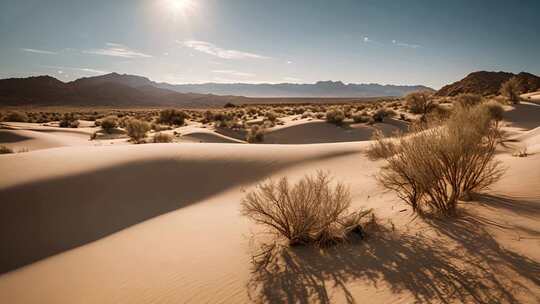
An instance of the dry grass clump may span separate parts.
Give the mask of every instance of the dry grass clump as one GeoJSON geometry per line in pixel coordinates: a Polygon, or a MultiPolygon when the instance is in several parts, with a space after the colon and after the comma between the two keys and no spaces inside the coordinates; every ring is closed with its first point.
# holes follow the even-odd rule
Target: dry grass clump
{"type": "Polygon", "coordinates": [[[458,104],[465,107],[470,107],[475,106],[481,103],[483,99],[481,95],[469,93],[463,93],[456,96],[455,99],[458,104]]]}
{"type": "Polygon", "coordinates": [[[516,104],[520,102],[520,88],[521,84],[519,78],[518,78],[514,76],[507,81],[502,84],[500,90],[501,95],[503,95],[506,99],[512,103],[516,104]]]}
{"type": "Polygon", "coordinates": [[[291,246],[309,244],[315,244],[321,246],[328,246],[345,240],[348,234],[352,232],[362,233],[360,220],[371,211],[350,213],[351,196],[347,187],[341,183],[332,184],[332,180],[327,173],[320,171],[315,176],[305,175],[298,183],[291,185],[288,179],[284,177],[277,182],[270,180],[257,185],[257,190],[248,193],[242,202],[241,209],[242,213],[258,224],[264,225],[279,235],[286,238],[291,246]]]}
{"type": "Polygon", "coordinates": [[[159,112],[159,117],[158,122],[163,124],[180,126],[184,125],[185,121],[185,119],[189,116],[183,111],[182,111],[174,109],[166,109],[159,112]]]}
{"type": "Polygon", "coordinates": [[[12,112],[8,112],[3,119],[4,121],[9,122],[27,122],[29,118],[28,117],[26,113],[17,111],[10,111],[12,112]]]}
{"type": "Polygon", "coordinates": [[[165,133],[164,133],[159,132],[154,135],[153,140],[154,143],[169,143],[173,142],[174,137],[172,135],[165,133]]]}
{"type": "Polygon", "coordinates": [[[264,136],[265,130],[263,126],[259,125],[252,125],[248,130],[246,137],[246,141],[250,143],[259,143],[263,141],[264,140],[264,136]]]}
{"type": "Polygon", "coordinates": [[[401,136],[395,139],[376,138],[372,153],[386,160],[386,165],[382,168],[378,178],[380,182],[384,187],[397,193],[398,197],[412,206],[414,211],[422,212],[426,206],[433,211],[446,215],[455,214],[458,200],[470,197],[471,193],[487,188],[502,176],[503,170],[500,163],[494,160],[496,146],[500,137],[499,127],[489,112],[486,107],[478,106],[471,108],[458,106],[444,124],[430,128],[424,127],[414,130],[407,136],[401,136]]]}
{"type": "Polygon", "coordinates": [[[131,118],[133,119],[129,119],[126,123],[126,127],[127,135],[136,143],[141,143],[144,139],[146,137],[146,133],[151,130],[150,124],[145,121],[137,120],[139,119],[131,118]]]}
{"type": "Polygon", "coordinates": [[[95,122],[96,126],[100,125],[104,132],[110,134],[118,125],[118,118],[115,116],[108,116],[98,122],[98,121],[95,122]]]}
{"type": "Polygon", "coordinates": [[[10,154],[15,152],[10,148],[2,145],[1,147],[0,145],[0,154],[10,154]]]}
{"type": "Polygon", "coordinates": [[[326,112],[326,121],[333,124],[337,125],[341,125],[345,119],[345,115],[343,111],[339,109],[331,109],[326,112]]]}
{"type": "Polygon", "coordinates": [[[432,110],[435,108],[436,104],[435,100],[430,92],[420,91],[422,92],[414,92],[409,94],[405,96],[405,101],[409,108],[409,111],[414,114],[420,114],[424,117],[432,110]]]}
{"type": "Polygon", "coordinates": [[[59,127],[64,128],[77,128],[79,125],[80,124],[78,119],[76,115],[72,113],[64,113],[59,123],[59,127]]]}
{"type": "Polygon", "coordinates": [[[392,109],[381,108],[381,109],[376,110],[372,116],[373,121],[376,122],[383,122],[386,117],[392,116],[396,114],[392,109]]]}
{"type": "Polygon", "coordinates": [[[504,116],[504,111],[505,113],[503,106],[498,102],[494,100],[490,100],[490,101],[483,103],[481,106],[485,108],[485,109],[494,120],[498,122],[502,120],[504,116]]]}

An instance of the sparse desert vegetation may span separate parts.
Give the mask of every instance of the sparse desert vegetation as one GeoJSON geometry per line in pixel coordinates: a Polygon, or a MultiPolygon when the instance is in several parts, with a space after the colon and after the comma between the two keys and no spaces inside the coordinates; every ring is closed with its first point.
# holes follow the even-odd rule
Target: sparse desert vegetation
{"type": "Polygon", "coordinates": [[[393,191],[416,211],[421,212],[427,207],[433,211],[446,215],[455,215],[458,200],[470,197],[471,193],[485,189],[501,178],[504,171],[499,162],[494,160],[495,150],[500,138],[500,134],[498,124],[494,123],[495,119],[488,107],[479,106],[467,107],[459,105],[455,108],[449,119],[440,125],[427,127],[420,127],[407,135],[403,135],[395,139],[379,136],[371,149],[370,155],[386,159],[386,164],[378,177],[381,184],[388,189],[393,191]]]}
{"type": "Polygon", "coordinates": [[[127,121],[125,126],[127,133],[128,136],[132,139],[134,143],[140,143],[145,139],[146,135],[151,129],[150,124],[144,121],[139,120],[135,118],[132,118],[127,121]]]}
{"type": "Polygon", "coordinates": [[[287,239],[291,246],[313,244],[324,247],[344,241],[349,233],[353,231],[362,235],[362,230],[360,220],[370,212],[365,212],[350,213],[351,196],[347,187],[341,183],[333,184],[328,173],[320,171],[314,176],[305,176],[293,186],[285,176],[278,181],[268,181],[258,185],[256,190],[248,193],[242,203],[242,214],[259,224],[263,225],[287,239]]]}
{"type": "Polygon", "coordinates": [[[1,145],[0,146],[0,154],[9,154],[14,153],[14,151],[8,147],[1,145]]]}

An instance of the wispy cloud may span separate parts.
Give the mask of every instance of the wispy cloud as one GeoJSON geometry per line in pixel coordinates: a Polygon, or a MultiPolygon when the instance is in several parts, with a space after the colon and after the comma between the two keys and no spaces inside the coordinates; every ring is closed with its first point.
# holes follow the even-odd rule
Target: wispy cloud
{"type": "Polygon", "coordinates": [[[21,50],[25,52],[39,54],[55,55],[58,53],[56,52],[44,50],[35,49],[29,48],[22,48],[21,50]]]}
{"type": "Polygon", "coordinates": [[[71,67],[57,66],[53,66],[45,65],[41,67],[50,69],[59,70],[61,71],[64,70],[76,71],[81,72],[93,74],[105,74],[110,73],[107,71],[90,68],[82,67],[71,67]]]}
{"type": "Polygon", "coordinates": [[[90,54],[107,56],[127,58],[149,58],[154,57],[132,49],[124,45],[115,43],[106,43],[107,48],[96,49],[84,50],[83,53],[90,54]]]}
{"type": "Polygon", "coordinates": [[[392,40],[392,43],[397,46],[409,48],[415,48],[413,49],[420,48],[421,46],[416,44],[412,44],[396,41],[398,40],[392,40]]]}
{"type": "Polygon", "coordinates": [[[248,73],[234,70],[213,70],[212,73],[234,76],[239,77],[252,77],[256,76],[256,75],[252,73],[248,73]]]}
{"type": "Polygon", "coordinates": [[[253,53],[246,52],[237,50],[227,49],[222,48],[215,45],[209,42],[193,40],[189,40],[185,41],[176,41],[186,47],[191,48],[200,52],[204,53],[224,59],[269,59],[270,57],[265,56],[253,53]]]}

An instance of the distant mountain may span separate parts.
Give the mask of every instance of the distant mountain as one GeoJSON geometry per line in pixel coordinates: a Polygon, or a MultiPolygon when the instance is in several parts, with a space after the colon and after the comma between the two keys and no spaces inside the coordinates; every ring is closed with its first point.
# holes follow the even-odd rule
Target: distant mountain
{"type": "Polygon", "coordinates": [[[345,84],[339,81],[321,81],[314,84],[218,84],[214,83],[185,85],[173,85],[165,83],[156,83],[145,77],[114,73],[99,76],[82,78],[70,82],[63,82],[50,76],[41,76],[25,78],[14,78],[0,80],[0,105],[76,105],[99,106],[167,106],[190,107],[222,106],[228,102],[241,103],[260,103],[265,101],[253,97],[285,97],[285,99],[293,97],[324,97],[346,98],[393,96],[401,96],[412,91],[432,89],[422,86],[401,86],[370,84],[345,84]]]}
{"type": "Polygon", "coordinates": [[[505,72],[497,72],[480,71],[471,73],[461,80],[445,86],[438,91],[435,95],[442,96],[454,96],[463,93],[471,93],[483,95],[493,95],[498,94],[501,86],[504,82],[515,76],[520,80],[521,85],[521,89],[523,93],[540,90],[540,77],[529,73],[523,72],[516,74],[505,72]]]}
{"type": "Polygon", "coordinates": [[[427,86],[407,86],[391,85],[369,84],[345,84],[340,81],[320,81],[313,84],[295,84],[291,83],[269,84],[226,83],[183,84],[174,85],[163,83],[157,84],[159,87],[184,93],[188,92],[197,93],[224,95],[233,95],[251,97],[326,97],[347,98],[392,96],[399,97],[411,92],[420,90],[435,91],[427,86]]]}
{"type": "Polygon", "coordinates": [[[208,94],[181,93],[156,87],[153,82],[144,77],[112,73],[106,75],[79,79],[74,81],[65,83],[50,76],[43,76],[24,78],[15,78],[0,80],[0,104],[9,105],[80,105],[103,106],[168,106],[199,107],[221,105],[234,100],[238,102],[241,98],[230,96],[219,96],[208,94]]]}

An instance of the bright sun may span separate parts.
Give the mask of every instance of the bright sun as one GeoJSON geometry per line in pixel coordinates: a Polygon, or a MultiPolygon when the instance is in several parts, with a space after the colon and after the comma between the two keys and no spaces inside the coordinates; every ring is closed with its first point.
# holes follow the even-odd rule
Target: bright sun
{"type": "Polygon", "coordinates": [[[174,12],[179,13],[183,13],[193,8],[193,0],[167,0],[169,8],[174,12]]]}

